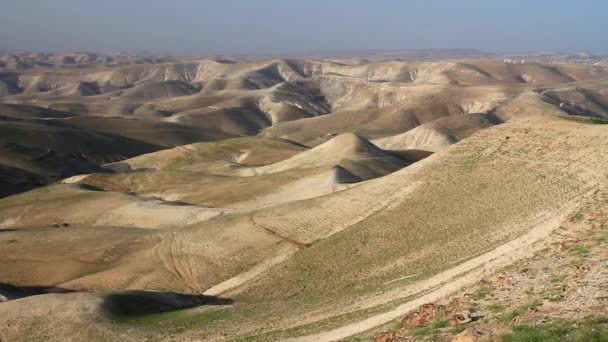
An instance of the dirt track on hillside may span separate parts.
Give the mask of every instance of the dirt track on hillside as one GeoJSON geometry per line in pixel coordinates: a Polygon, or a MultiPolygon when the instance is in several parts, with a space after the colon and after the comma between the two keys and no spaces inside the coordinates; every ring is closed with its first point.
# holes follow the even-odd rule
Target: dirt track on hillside
{"type": "Polygon", "coordinates": [[[580,199],[595,191],[595,189],[570,201],[554,213],[546,213],[538,218],[531,230],[527,233],[486,253],[476,257],[426,280],[413,285],[406,291],[401,291],[401,297],[405,297],[418,294],[417,298],[407,302],[390,311],[335,329],[311,335],[290,339],[289,341],[299,342],[336,341],[371,329],[396,319],[414,310],[422,304],[436,301],[458,291],[479,281],[486,273],[512,264],[517,261],[530,256],[545,247],[546,243],[543,242],[565,219],[577,209],[580,203],[580,199]]]}

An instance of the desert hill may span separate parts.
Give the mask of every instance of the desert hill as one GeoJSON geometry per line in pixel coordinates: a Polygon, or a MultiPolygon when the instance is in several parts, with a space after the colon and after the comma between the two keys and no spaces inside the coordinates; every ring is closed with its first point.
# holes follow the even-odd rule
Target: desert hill
{"type": "Polygon", "coordinates": [[[342,134],[324,144],[308,150],[301,146],[279,139],[242,138],[225,140],[220,143],[200,143],[147,154],[124,161],[103,166],[119,173],[89,175],[84,177],[78,176],[77,182],[110,191],[130,193],[217,208],[237,208],[258,207],[320,196],[344,189],[345,185],[380,177],[405,167],[409,163],[383,151],[367,141],[353,134],[342,134]]]}
{"type": "Polygon", "coordinates": [[[492,114],[469,114],[464,115],[450,116],[442,118],[426,123],[404,133],[397,135],[377,139],[373,141],[377,146],[386,150],[395,151],[420,150],[432,152],[436,152],[466,137],[479,130],[501,123],[503,121],[492,114]]]}
{"type": "MultiPolygon", "coordinates": [[[[0,214],[0,322],[0,339],[12,341],[47,340],[175,340],[330,341],[374,338],[384,332],[406,339],[446,337],[478,327],[484,314],[488,324],[502,324],[518,333],[519,322],[537,314],[531,307],[542,307],[547,318],[562,319],[569,312],[601,313],[600,309],[580,308],[581,293],[587,293],[600,308],[604,297],[601,248],[607,222],[602,208],[608,177],[608,68],[597,65],[526,62],[500,59],[468,59],[425,62],[392,60],[304,59],[233,60],[68,53],[44,54],[17,53],[0,57],[0,214]],[[407,325],[431,303],[445,303],[445,312],[420,326],[407,325]],[[517,269],[508,275],[528,288],[499,287],[493,278],[510,267],[517,269]],[[450,303],[455,295],[473,302],[455,310],[450,303]],[[524,302],[533,296],[545,304],[532,306],[524,302]],[[556,311],[547,307],[560,290],[556,311]],[[453,328],[448,322],[462,316],[453,328]],[[543,288],[532,282],[542,278],[543,288]]],[[[589,324],[579,314],[565,317],[573,324],[589,324]]]]}
{"type": "Polygon", "coordinates": [[[354,132],[370,140],[403,133],[420,125],[446,116],[495,113],[525,94],[534,93],[538,100],[550,103],[571,114],[598,116],[605,115],[604,100],[606,68],[601,66],[568,64],[516,63],[492,59],[428,62],[409,62],[399,61],[350,63],[342,61],[276,59],[272,60],[239,62],[209,59],[73,68],[60,67],[30,68],[7,71],[2,76],[5,103],[31,105],[84,116],[120,116],[142,120],[177,123],[209,131],[224,132],[228,135],[258,135],[281,137],[311,146],[327,141],[327,136],[347,132],[354,132]],[[569,95],[560,90],[564,84],[572,84],[577,90],[569,95]]]}
{"type": "Polygon", "coordinates": [[[75,116],[75,114],[64,112],[57,111],[46,108],[29,105],[10,104],[0,103],[0,116],[6,117],[23,118],[65,118],[75,116]]]}
{"type": "Polygon", "coordinates": [[[34,178],[36,184],[46,184],[75,174],[102,171],[100,164],[121,160],[136,155],[161,149],[161,146],[114,135],[105,134],[91,130],[71,126],[62,121],[34,119],[21,119],[3,118],[0,122],[0,162],[3,166],[3,170],[9,173],[2,176],[2,183],[18,187],[31,188],[31,179],[23,179],[20,174],[27,175],[34,178]]]}
{"type": "Polygon", "coordinates": [[[195,142],[214,141],[236,137],[234,135],[221,131],[211,129],[205,130],[180,124],[139,120],[132,120],[119,117],[85,116],[72,117],[64,121],[68,125],[83,129],[95,130],[102,133],[115,135],[165,147],[172,147],[184,145],[195,142]]]}
{"type": "Polygon", "coordinates": [[[9,70],[20,70],[32,68],[61,67],[76,67],[99,66],[115,66],[119,65],[149,63],[151,64],[167,62],[176,59],[170,56],[143,55],[118,53],[112,54],[73,51],[71,52],[43,53],[44,52],[7,52],[0,54],[0,66],[9,70]]]}
{"type": "Polygon", "coordinates": [[[242,138],[227,139],[215,142],[199,143],[184,145],[171,149],[143,155],[113,164],[104,165],[105,168],[119,171],[124,170],[152,169],[160,170],[205,171],[220,174],[231,173],[233,168],[243,164],[245,167],[258,166],[273,163],[292,156],[307,149],[306,147],[284,139],[249,137],[240,137],[242,138]]]}
{"type": "MultiPolygon", "coordinates": [[[[209,315],[227,310],[230,314],[212,324],[194,323],[180,333],[185,339],[201,333],[210,338],[224,334],[261,339],[278,339],[331,331],[332,336],[346,336],[332,330],[394,308],[441,282],[458,281],[460,272],[475,271],[489,258],[511,257],[556,227],[573,208],[577,208],[586,194],[602,186],[606,168],[606,131],[604,126],[555,118],[510,122],[482,130],[418,163],[391,174],[333,194],[249,212],[229,213],[194,224],[162,231],[76,226],[52,235],[49,229],[2,232],[2,239],[21,241],[2,248],[2,259],[11,261],[39,239],[45,239],[45,258],[18,262],[27,272],[16,272],[11,268],[1,270],[0,276],[12,283],[32,285],[48,279],[44,285],[72,289],[154,288],[182,292],[195,292],[210,288],[206,293],[225,296],[236,301],[229,308],[211,307],[201,311],[188,311],[174,315],[209,315]],[[73,258],[60,246],[68,236],[79,249],[77,255],[88,255],[86,264],[73,258]],[[47,275],[49,262],[59,262],[63,266],[47,275]],[[488,210],[487,203],[501,203],[501,210],[488,210]],[[113,246],[111,255],[99,252],[109,245],[113,246]],[[299,317],[297,324],[290,320],[293,312],[299,317]],[[496,248],[510,241],[509,248],[496,248]],[[53,253],[64,256],[56,260],[53,253]]],[[[93,319],[89,314],[71,315],[70,322],[52,331],[59,336],[93,319]]],[[[135,325],[129,333],[142,337],[163,332],[135,325]]],[[[5,315],[30,302],[26,299],[14,301],[0,312],[5,315]]],[[[96,302],[96,297],[64,294],[86,306],[96,302]]],[[[85,329],[111,334],[102,323],[85,329]]],[[[177,316],[166,315],[162,322],[172,328],[177,316]]],[[[18,314],[21,326],[28,326],[29,318],[18,314]]],[[[52,294],[45,305],[60,305],[52,294]]],[[[50,321],[53,316],[35,316],[37,320],[50,321]]],[[[310,339],[327,339],[321,334],[310,339]]],[[[360,332],[355,326],[350,333],[360,332]]]]}
{"type": "Polygon", "coordinates": [[[290,158],[274,164],[255,168],[250,171],[256,174],[273,173],[292,169],[316,167],[326,165],[332,165],[339,166],[354,175],[360,179],[365,180],[385,175],[400,169],[407,165],[405,162],[385,152],[370,142],[353,133],[343,133],[322,144],[302,153],[300,153],[290,158]]]}
{"type": "Polygon", "coordinates": [[[4,113],[13,117],[0,115],[0,163],[2,167],[2,180],[3,187],[2,196],[59,180],[76,174],[96,172],[103,172],[101,165],[126,159],[135,156],[197,141],[207,141],[233,137],[225,132],[206,131],[172,123],[138,121],[119,118],[97,117],[92,116],[64,118],[64,113],[30,106],[6,105],[4,113]]]}

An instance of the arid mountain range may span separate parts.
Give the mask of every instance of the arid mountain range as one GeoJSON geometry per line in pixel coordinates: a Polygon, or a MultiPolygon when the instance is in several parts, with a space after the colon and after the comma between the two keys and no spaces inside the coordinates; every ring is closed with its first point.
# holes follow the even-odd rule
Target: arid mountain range
{"type": "Polygon", "coordinates": [[[4,53],[0,59],[0,289],[0,341],[247,340],[352,341],[466,340],[470,337],[519,336],[525,324],[550,332],[555,322],[571,327],[571,334],[583,334],[579,325],[606,333],[605,259],[608,225],[605,207],[608,163],[608,68],[598,56],[533,55],[499,56],[461,49],[376,54],[373,58],[237,59],[86,53],[4,53]],[[582,307],[580,293],[593,297],[593,307],[582,307]],[[541,272],[542,289],[529,270],[541,272]]]}

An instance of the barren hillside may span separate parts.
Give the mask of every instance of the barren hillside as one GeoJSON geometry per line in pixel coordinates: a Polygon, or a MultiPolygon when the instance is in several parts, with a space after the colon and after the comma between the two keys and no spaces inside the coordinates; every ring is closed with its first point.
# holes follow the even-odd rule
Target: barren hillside
{"type": "Polygon", "coordinates": [[[253,61],[85,54],[24,54],[2,55],[5,70],[0,74],[0,318],[0,341],[154,340],[361,341],[457,340],[475,334],[518,336],[528,328],[547,335],[565,318],[572,334],[582,333],[575,325],[601,329],[606,318],[603,262],[606,219],[602,205],[608,177],[608,69],[600,66],[477,59],[424,62],[272,59],[253,61]],[[592,297],[593,308],[582,308],[581,301],[592,297]]]}

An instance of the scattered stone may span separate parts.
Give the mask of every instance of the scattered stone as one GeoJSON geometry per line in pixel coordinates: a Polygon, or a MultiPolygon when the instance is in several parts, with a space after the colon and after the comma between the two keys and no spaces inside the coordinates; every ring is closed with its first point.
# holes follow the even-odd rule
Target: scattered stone
{"type": "Polygon", "coordinates": [[[480,280],[480,284],[482,285],[489,286],[496,288],[503,288],[507,286],[510,286],[513,280],[512,277],[503,275],[499,275],[497,276],[480,280]]]}
{"type": "Polygon", "coordinates": [[[398,342],[399,340],[399,336],[394,332],[385,332],[381,334],[374,339],[374,342],[398,342]]]}
{"type": "Polygon", "coordinates": [[[452,338],[452,342],[472,342],[491,341],[496,340],[497,337],[511,333],[512,329],[508,326],[504,324],[498,323],[490,323],[486,324],[482,324],[472,327],[470,327],[465,330],[452,338]]]}
{"type": "Polygon", "coordinates": [[[409,314],[405,316],[402,320],[403,325],[406,327],[420,327],[427,326],[433,318],[437,316],[439,312],[447,311],[447,307],[443,305],[438,305],[430,303],[420,305],[418,311],[409,314]]]}
{"type": "Polygon", "coordinates": [[[449,311],[452,312],[456,312],[462,310],[466,305],[467,307],[470,303],[470,299],[468,297],[465,297],[461,298],[455,298],[450,302],[449,307],[449,311]]]}
{"type": "Polygon", "coordinates": [[[448,319],[448,323],[453,326],[461,324],[465,324],[470,322],[472,321],[471,312],[467,310],[464,310],[453,315],[448,319]]]}
{"type": "Polygon", "coordinates": [[[580,243],[580,240],[576,239],[577,240],[571,240],[563,241],[561,244],[561,251],[567,251],[574,247],[580,243]]]}
{"type": "Polygon", "coordinates": [[[58,220],[54,221],[53,227],[58,228],[65,228],[69,227],[69,224],[62,220],[58,220]]]}
{"type": "Polygon", "coordinates": [[[472,321],[476,321],[481,319],[489,315],[488,314],[488,313],[481,311],[472,312],[470,316],[472,321]]]}
{"type": "Polygon", "coordinates": [[[588,273],[590,269],[586,266],[577,266],[579,265],[575,266],[575,273],[577,277],[581,277],[588,273]]]}
{"type": "Polygon", "coordinates": [[[412,312],[404,317],[402,320],[402,323],[404,327],[420,327],[424,326],[429,323],[421,317],[420,313],[416,312],[412,312]]]}
{"type": "Polygon", "coordinates": [[[0,295],[0,303],[3,302],[7,302],[8,300],[8,298],[4,297],[6,296],[0,295]]]}

